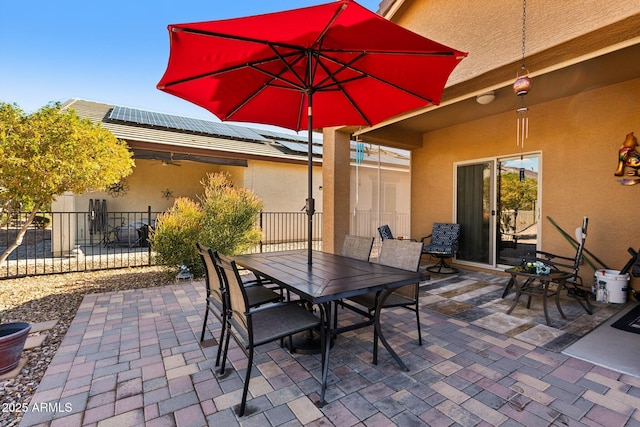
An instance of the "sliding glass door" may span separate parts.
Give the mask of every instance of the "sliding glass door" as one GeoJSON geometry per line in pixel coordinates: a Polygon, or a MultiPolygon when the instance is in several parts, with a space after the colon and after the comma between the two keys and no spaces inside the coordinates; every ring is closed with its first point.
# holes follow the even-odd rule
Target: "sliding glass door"
{"type": "Polygon", "coordinates": [[[459,252],[457,260],[466,263],[492,267],[518,265],[523,255],[536,249],[538,241],[539,175],[538,154],[508,158],[497,158],[456,165],[456,219],[462,229],[459,252]]]}
{"type": "Polygon", "coordinates": [[[487,161],[479,163],[457,166],[457,223],[461,224],[460,251],[456,259],[469,262],[492,265],[494,259],[491,235],[492,223],[491,215],[493,202],[492,193],[492,172],[494,168],[494,161],[487,161]]]}

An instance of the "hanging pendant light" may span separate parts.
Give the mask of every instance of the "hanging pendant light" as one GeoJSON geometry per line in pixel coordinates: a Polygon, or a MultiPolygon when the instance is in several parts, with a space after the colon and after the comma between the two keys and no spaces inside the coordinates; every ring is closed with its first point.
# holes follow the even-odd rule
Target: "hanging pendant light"
{"type": "Polygon", "coordinates": [[[517,146],[524,147],[524,142],[528,137],[529,126],[528,113],[528,108],[525,101],[525,97],[529,92],[532,86],[532,82],[528,75],[529,73],[525,65],[526,28],[526,0],[523,0],[522,31],[522,65],[516,76],[516,80],[513,85],[513,90],[520,99],[520,107],[516,109],[517,117],[517,146]]]}

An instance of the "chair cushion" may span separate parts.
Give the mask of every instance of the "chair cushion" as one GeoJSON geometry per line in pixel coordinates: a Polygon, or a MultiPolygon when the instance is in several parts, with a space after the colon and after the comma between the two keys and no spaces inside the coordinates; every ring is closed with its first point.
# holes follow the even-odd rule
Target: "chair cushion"
{"type": "Polygon", "coordinates": [[[444,246],[453,244],[458,238],[459,234],[459,224],[453,224],[435,223],[433,226],[433,230],[430,245],[440,246],[444,246]]]}
{"type": "Polygon", "coordinates": [[[443,255],[453,255],[453,251],[451,246],[450,245],[444,246],[446,245],[428,245],[423,247],[423,252],[425,253],[443,255]]]}

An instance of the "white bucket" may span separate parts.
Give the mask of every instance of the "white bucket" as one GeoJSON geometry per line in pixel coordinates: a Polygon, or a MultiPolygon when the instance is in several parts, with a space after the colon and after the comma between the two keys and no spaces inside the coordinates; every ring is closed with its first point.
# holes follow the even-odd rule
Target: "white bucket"
{"type": "Polygon", "coordinates": [[[605,285],[608,295],[608,303],[626,303],[629,277],[629,274],[620,275],[620,271],[614,270],[604,270],[597,270],[595,273],[596,287],[599,285],[605,285]]]}

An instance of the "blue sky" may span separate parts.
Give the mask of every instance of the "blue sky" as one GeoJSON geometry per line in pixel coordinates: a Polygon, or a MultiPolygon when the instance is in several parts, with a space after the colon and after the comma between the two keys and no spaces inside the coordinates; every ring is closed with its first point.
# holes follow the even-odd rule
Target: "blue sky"
{"type": "MultiPolygon", "coordinates": [[[[66,101],[72,97],[197,118],[217,120],[214,115],[203,109],[159,90],[155,87],[165,70],[169,52],[168,24],[223,19],[271,12],[319,4],[330,0],[173,0],[131,0],[87,1],[71,0],[30,2],[26,1],[0,0],[0,101],[18,104],[24,110],[30,113],[51,101],[66,101]]],[[[377,11],[380,0],[361,0],[357,2],[371,10],[377,11]]]]}

